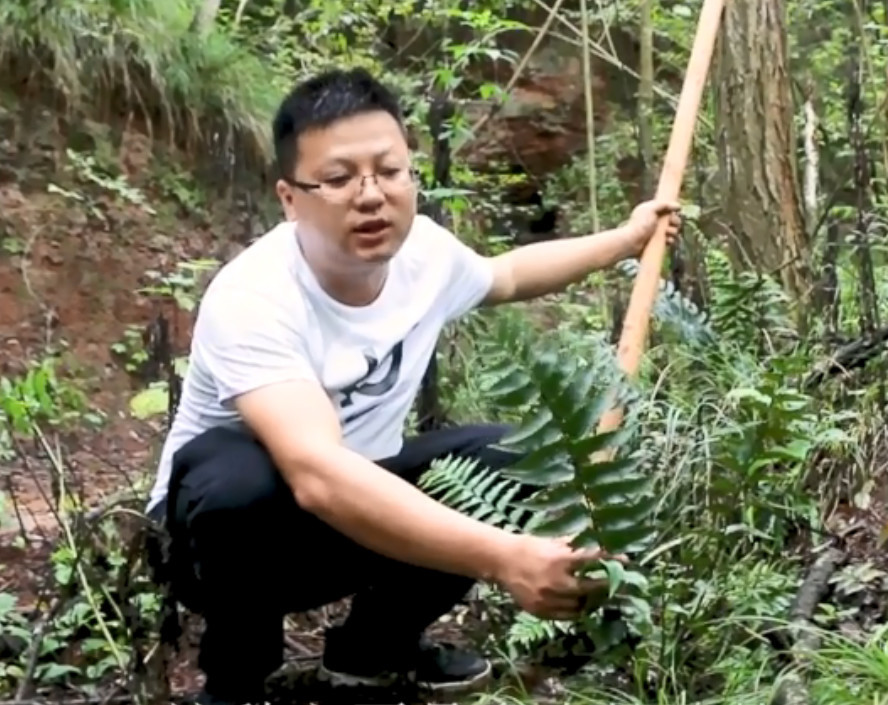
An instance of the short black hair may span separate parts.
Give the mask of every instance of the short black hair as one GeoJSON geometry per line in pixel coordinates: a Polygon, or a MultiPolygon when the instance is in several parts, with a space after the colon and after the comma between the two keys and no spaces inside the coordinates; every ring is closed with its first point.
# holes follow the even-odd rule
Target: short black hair
{"type": "Polygon", "coordinates": [[[283,100],[273,121],[273,136],[277,169],[280,176],[290,177],[296,165],[298,140],[301,134],[308,130],[325,127],[340,119],[366,112],[382,110],[390,114],[404,129],[404,117],[397,96],[363,67],[348,70],[338,69],[327,70],[297,84],[283,100]]]}

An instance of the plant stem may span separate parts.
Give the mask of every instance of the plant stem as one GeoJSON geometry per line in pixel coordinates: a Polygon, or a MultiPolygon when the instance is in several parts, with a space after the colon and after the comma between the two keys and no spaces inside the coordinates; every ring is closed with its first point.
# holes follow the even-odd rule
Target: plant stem
{"type": "MultiPolygon", "coordinates": [[[[69,523],[65,517],[64,507],[66,494],[64,482],[64,468],[59,455],[50,447],[48,441],[37,424],[33,424],[33,428],[50,462],[53,466],[59,478],[60,489],[59,496],[59,512],[60,524],[65,535],[65,539],[75,556],[78,554],[77,545],[69,523]]],[[[104,619],[81,562],[77,559],[76,570],[86,598],[97,620],[99,627],[118,666],[122,671],[125,666],[125,661],[104,619]]]]}
{"type": "Polygon", "coordinates": [[[587,4],[587,0],[581,0],[582,45],[582,58],[584,77],[584,87],[586,114],[588,175],[589,198],[593,232],[598,232],[600,227],[597,203],[597,192],[595,146],[594,121],[594,101],[593,94],[589,31],[589,20],[587,4]]]}

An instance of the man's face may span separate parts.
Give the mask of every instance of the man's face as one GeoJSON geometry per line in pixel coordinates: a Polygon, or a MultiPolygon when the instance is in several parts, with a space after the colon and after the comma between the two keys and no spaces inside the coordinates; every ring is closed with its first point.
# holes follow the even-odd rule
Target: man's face
{"type": "Polygon", "coordinates": [[[395,255],[407,236],[416,212],[417,190],[409,176],[410,158],[408,146],[398,122],[383,110],[342,119],[325,128],[302,133],[297,146],[297,162],[291,183],[283,180],[278,183],[278,191],[288,219],[299,221],[304,246],[327,265],[350,267],[386,262],[395,255]]]}

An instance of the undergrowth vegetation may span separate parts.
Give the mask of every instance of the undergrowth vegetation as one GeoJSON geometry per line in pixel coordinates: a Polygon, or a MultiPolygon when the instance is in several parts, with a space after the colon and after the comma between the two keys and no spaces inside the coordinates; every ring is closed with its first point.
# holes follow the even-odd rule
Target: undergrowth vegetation
{"type": "MultiPolygon", "coordinates": [[[[788,2],[790,65],[822,98],[795,106],[800,133],[818,112],[819,160],[820,167],[810,225],[811,298],[800,300],[776,271],[750,265],[736,253],[717,159],[713,107],[705,107],[684,194],[684,244],[660,283],[649,346],[637,379],[623,378],[612,342],[639,263],[629,260],[547,300],[474,314],[448,331],[438,351],[437,388],[446,422],[503,421],[515,427],[503,444],[524,456],[505,474],[456,459],[436,463],[421,480],[428,492],[477,518],[517,530],[559,535],[629,556],[627,565],[605,560],[596,569],[610,587],[578,623],[546,622],[517,611],[504,594],[485,586],[472,607],[471,633],[515,669],[478,702],[525,702],[542,697],[579,705],[765,705],[789,701],[783,684],[802,682],[807,702],[828,705],[888,704],[885,530],[884,320],[888,312],[884,247],[886,226],[885,9],[823,1],[816,6],[832,27],[810,27],[810,4],[788,2]],[[598,422],[615,403],[626,409],[620,431],[601,433],[598,422]],[[852,43],[856,85],[845,94],[846,48],[852,43]],[[545,697],[526,675],[528,663],[547,676],[545,697]],[[810,597],[810,578],[827,557],[831,568],[810,597]]],[[[551,209],[559,216],[554,235],[584,234],[591,226],[587,154],[566,155],[545,173],[531,173],[502,155],[522,147],[508,132],[538,137],[577,129],[553,108],[520,103],[577,58],[581,18],[576,10],[558,9],[548,53],[532,71],[523,62],[548,14],[548,3],[362,2],[223,2],[211,27],[195,27],[195,3],[184,0],[62,0],[0,4],[0,85],[22,102],[15,135],[26,134],[33,106],[51,107],[61,129],[88,119],[150,132],[159,156],[169,143],[178,148],[178,161],[156,161],[131,182],[120,173],[110,145],[97,138],[92,154],[71,147],[64,152],[64,168],[38,185],[86,223],[111,229],[107,203],[135,209],[159,231],[222,207],[208,183],[267,203],[271,194],[257,191],[254,178],[268,167],[271,112],[292,81],[330,64],[371,66],[404,93],[423,183],[423,208],[437,208],[458,233],[489,254],[511,245],[551,209]],[[435,123],[443,104],[454,114],[435,123]],[[507,115],[489,137],[498,110],[507,115]]],[[[24,370],[0,368],[0,463],[50,479],[42,488],[57,531],[37,538],[10,480],[0,490],[0,525],[16,550],[33,551],[43,569],[25,597],[0,578],[0,694],[21,701],[53,690],[99,698],[126,691],[148,702],[169,696],[168,597],[149,578],[145,562],[158,546],[141,512],[153,465],[96,507],[86,504],[66,454],[83,436],[110,423],[90,396],[61,332],[24,370]]],[[[596,99],[604,127],[594,143],[598,219],[607,227],[624,219],[635,199],[636,107],[632,99],[638,74],[621,54],[640,20],[638,2],[596,8],[593,48],[605,85],[596,99]]],[[[172,348],[167,329],[132,327],[106,345],[141,386],[127,399],[131,416],[163,428],[187,363],[186,350],[172,348]]],[[[652,145],[663,152],[700,2],[652,8],[658,76],[652,145]]],[[[209,256],[148,269],[133,295],[164,309],[193,314],[204,277],[218,262],[209,256]]],[[[25,273],[33,237],[13,230],[0,212],[2,254],[25,273]]]]}

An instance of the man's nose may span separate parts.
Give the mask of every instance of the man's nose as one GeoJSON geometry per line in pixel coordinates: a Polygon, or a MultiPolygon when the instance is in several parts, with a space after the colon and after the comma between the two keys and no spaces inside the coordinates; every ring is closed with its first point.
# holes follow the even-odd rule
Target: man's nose
{"type": "Polygon", "coordinates": [[[385,194],[379,185],[375,175],[371,174],[362,177],[358,192],[358,201],[362,203],[375,203],[385,200],[385,194]]]}

